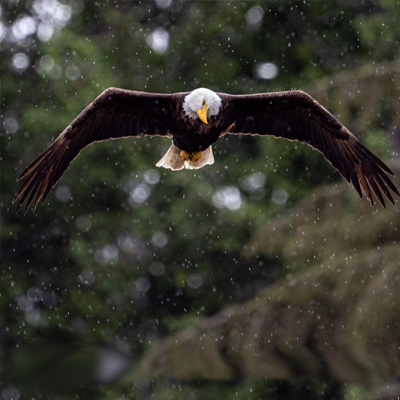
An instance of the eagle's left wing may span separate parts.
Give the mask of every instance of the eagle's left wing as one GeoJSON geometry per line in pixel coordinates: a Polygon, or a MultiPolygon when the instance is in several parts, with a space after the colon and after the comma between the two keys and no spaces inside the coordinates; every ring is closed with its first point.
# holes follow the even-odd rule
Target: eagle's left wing
{"type": "Polygon", "coordinates": [[[388,176],[394,173],[377,157],[370,151],[343,125],[338,120],[307,93],[297,90],[292,91],[249,95],[234,95],[220,94],[226,107],[225,124],[230,129],[225,133],[242,134],[267,135],[304,142],[323,153],[325,157],[341,174],[348,182],[352,182],[359,195],[365,194],[371,205],[373,205],[372,191],[383,206],[385,205],[381,190],[389,201],[394,204],[390,190],[400,197],[399,192],[388,176]]]}

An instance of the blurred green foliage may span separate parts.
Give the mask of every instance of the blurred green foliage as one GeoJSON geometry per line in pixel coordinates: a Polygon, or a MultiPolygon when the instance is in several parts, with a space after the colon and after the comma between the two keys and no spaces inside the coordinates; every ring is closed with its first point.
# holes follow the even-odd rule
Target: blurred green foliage
{"type": "MultiPolygon", "coordinates": [[[[17,187],[15,179],[89,102],[109,86],[157,92],[185,91],[202,86],[229,93],[252,93],[295,88],[318,91],[318,82],[329,79],[329,86],[316,99],[329,101],[330,110],[340,109],[340,102],[352,97],[345,80],[339,95],[329,98],[329,90],[335,87],[335,76],[381,62],[398,59],[398,1],[244,1],[144,1],[121,1],[43,0],[7,1],[0,5],[1,97],[1,238],[0,313],[1,355],[6,359],[32,340],[36,327],[80,327],[106,340],[124,342],[137,357],[156,340],[192,324],[196,319],[214,314],[226,304],[244,301],[284,274],[279,258],[267,259],[261,255],[246,259],[241,253],[256,232],[320,185],[341,179],[320,154],[301,144],[253,137],[222,138],[215,146],[216,164],[198,171],[171,172],[154,167],[171,143],[163,138],[129,139],[99,143],[83,151],[37,211],[17,214],[11,202],[17,187]],[[275,79],[262,79],[257,71],[261,63],[272,63],[279,69],[275,79]],[[225,200],[229,193],[235,202],[230,208],[225,200]]],[[[341,386],[318,381],[292,384],[261,380],[249,385],[258,389],[249,397],[248,382],[209,385],[210,397],[254,399],[296,398],[296,393],[326,391],[341,399],[341,386]]],[[[134,386],[86,386],[79,388],[79,398],[180,398],[198,398],[195,386],[158,379],[134,386]]],[[[393,126],[382,126],[372,108],[363,124],[367,131],[358,131],[351,114],[340,119],[379,149],[379,155],[390,164],[395,144],[390,135],[393,126]]],[[[355,118],[365,99],[358,92],[355,118]]]]}

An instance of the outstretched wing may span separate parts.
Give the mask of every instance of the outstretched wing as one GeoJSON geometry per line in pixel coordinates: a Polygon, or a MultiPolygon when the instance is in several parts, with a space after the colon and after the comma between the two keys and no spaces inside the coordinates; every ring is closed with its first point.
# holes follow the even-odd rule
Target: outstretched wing
{"type": "Polygon", "coordinates": [[[306,93],[298,90],[291,91],[251,95],[232,95],[220,94],[228,109],[226,126],[232,125],[226,133],[241,134],[267,135],[304,142],[323,153],[325,157],[341,174],[348,182],[352,182],[361,198],[363,193],[373,206],[372,191],[384,208],[385,205],[381,191],[393,205],[394,203],[390,190],[400,197],[399,192],[387,175],[393,175],[391,170],[378,158],[371,152],[344,126],[329,112],[310,96],[306,93]]]}
{"type": "Polygon", "coordinates": [[[174,121],[171,115],[173,110],[176,109],[177,95],[161,94],[154,94],[113,88],[109,88],[102,93],[77,116],[73,121],[59,136],[21,175],[18,180],[26,178],[24,183],[15,195],[13,202],[19,199],[18,210],[27,197],[26,210],[34,200],[34,209],[41,197],[45,198],[51,189],[58,181],[71,162],[80,152],[84,148],[94,142],[110,139],[132,136],[138,136],[142,133],[149,135],[171,136],[174,128],[174,121]]]}

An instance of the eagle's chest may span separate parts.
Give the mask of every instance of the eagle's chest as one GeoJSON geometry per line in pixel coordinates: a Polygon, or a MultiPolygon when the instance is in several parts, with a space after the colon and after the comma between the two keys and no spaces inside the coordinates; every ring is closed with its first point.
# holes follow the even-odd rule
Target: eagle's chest
{"type": "Polygon", "coordinates": [[[211,120],[208,124],[205,124],[199,120],[186,120],[181,123],[173,133],[173,140],[175,145],[179,148],[189,153],[200,151],[203,151],[215,142],[220,137],[221,130],[214,121],[211,120]]]}

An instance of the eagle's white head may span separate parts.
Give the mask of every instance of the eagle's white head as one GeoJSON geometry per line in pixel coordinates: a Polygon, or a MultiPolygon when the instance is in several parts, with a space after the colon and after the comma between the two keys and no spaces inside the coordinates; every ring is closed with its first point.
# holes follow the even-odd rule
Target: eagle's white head
{"type": "Polygon", "coordinates": [[[207,125],[207,118],[218,114],[221,104],[222,99],[214,92],[206,88],[199,88],[194,90],[184,98],[183,107],[186,115],[190,118],[195,119],[199,118],[203,122],[207,125]]]}

